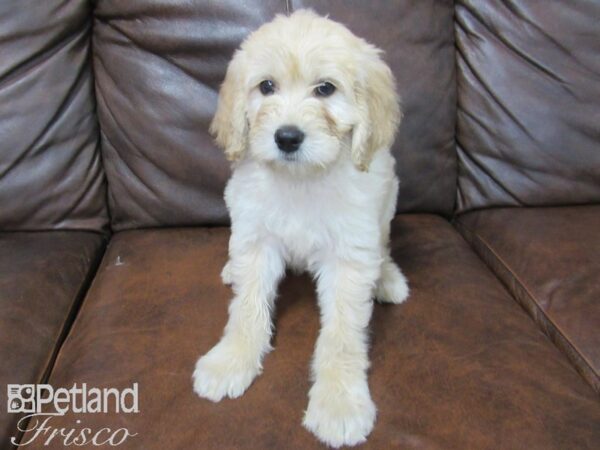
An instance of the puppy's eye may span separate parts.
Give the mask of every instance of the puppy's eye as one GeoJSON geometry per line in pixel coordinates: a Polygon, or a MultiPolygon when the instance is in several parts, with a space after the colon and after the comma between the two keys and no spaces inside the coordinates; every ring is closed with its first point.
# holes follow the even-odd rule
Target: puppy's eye
{"type": "Polygon", "coordinates": [[[336,88],[332,83],[328,82],[323,82],[314,89],[314,93],[316,96],[323,97],[327,97],[331,95],[335,92],[336,88]]]}
{"type": "Polygon", "coordinates": [[[271,80],[264,80],[259,84],[259,88],[262,94],[266,96],[274,93],[275,91],[275,85],[273,81],[271,80]]]}

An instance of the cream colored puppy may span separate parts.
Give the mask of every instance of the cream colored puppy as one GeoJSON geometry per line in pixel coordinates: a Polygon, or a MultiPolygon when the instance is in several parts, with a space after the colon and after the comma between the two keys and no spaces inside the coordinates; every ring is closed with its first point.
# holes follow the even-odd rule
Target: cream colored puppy
{"type": "Polygon", "coordinates": [[[316,346],[312,370],[313,381],[303,425],[331,447],[363,443],[373,427],[377,411],[368,391],[368,327],[375,297],[384,302],[400,303],[408,297],[407,281],[390,257],[388,244],[391,220],[395,212],[398,184],[390,149],[401,116],[392,72],[380,58],[380,51],[339,24],[303,9],[288,17],[279,16],[250,35],[236,52],[228,68],[211,130],[233,165],[233,173],[224,192],[232,223],[229,258],[222,274],[224,282],[232,285],[235,295],[229,307],[229,318],[222,340],[197,362],[193,377],[196,394],[216,402],[225,397],[238,398],[261,372],[263,356],[271,350],[272,315],[277,286],[287,267],[309,271],[316,279],[322,327],[316,346]]]}

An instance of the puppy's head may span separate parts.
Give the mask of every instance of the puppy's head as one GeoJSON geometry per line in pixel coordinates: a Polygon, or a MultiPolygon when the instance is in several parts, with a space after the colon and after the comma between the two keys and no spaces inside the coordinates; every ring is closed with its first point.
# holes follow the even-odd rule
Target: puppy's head
{"type": "Polygon", "coordinates": [[[367,170],[374,151],[391,146],[400,118],[399,102],[392,73],[380,57],[380,50],[354,35],[344,26],[303,9],[288,17],[279,16],[250,35],[235,54],[229,65],[220,93],[218,108],[210,129],[230,161],[247,157],[278,167],[324,168],[334,163],[344,152],[348,152],[357,168],[367,170]]]}

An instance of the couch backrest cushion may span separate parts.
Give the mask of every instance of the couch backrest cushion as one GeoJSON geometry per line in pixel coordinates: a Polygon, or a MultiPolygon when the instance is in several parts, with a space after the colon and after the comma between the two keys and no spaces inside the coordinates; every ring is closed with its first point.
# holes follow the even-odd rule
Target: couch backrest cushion
{"type": "Polygon", "coordinates": [[[91,68],[90,49],[91,11],[87,2],[50,0],[2,0],[0,7],[0,230],[36,230],[62,228],[100,230],[108,224],[105,182],[100,160],[91,68]]]}
{"type": "Polygon", "coordinates": [[[457,204],[459,211],[502,205],[549,205],[600,202],[600,2],[583,0],[490,2],[485,0],[458,0],[456,7],[456,21],[458,97],[457,139],[459,163],[459,184],[457,204]]]}
{"type": "Polygon", "coordinates": [[[429,0],[419,2],[305,1],[266,0],[202,2],[146,0],[118,1],[99,1],[95,13],[94,38],[94,63],[104,163],[109,183],[109,202],[114,229],[169,225],[225,224],[228,219],[222,196],[225,183],[229,175],[229,165],[206,130],[216,107],[217,92],[232,54],[247,35],[276,14],[306,6],[346,23],[352,30],[385,50],[386,58],[394,70],[404,102],[405,119],[394,149],[401,178],[400,209],[451,213],[456,187],[456,162],[454,150],[455,90],[452,3],[429,0]]]}
{"type": "Polygon", "coordinates": [[[99,1],[95,11],[94,40],[94,63],[103,156],[109,187],[109,203],[114,229],[174,225],[194,225],[226,223],[228,219],[222,196],[225,183],[229,176],[229,164],[208,133],[208,127],[216,106],[217,93],[229,60],[239,44],[248,33],[278,13],[285,12],[285,2],[272,0],[200,2],[149,0],[115,1],[99,1]]]}

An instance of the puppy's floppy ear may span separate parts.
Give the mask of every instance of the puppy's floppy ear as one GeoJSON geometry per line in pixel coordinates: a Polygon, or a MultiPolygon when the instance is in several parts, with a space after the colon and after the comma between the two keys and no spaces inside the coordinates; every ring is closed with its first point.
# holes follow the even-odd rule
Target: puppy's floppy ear
{"type": "Polygon", "coordinates": [[[353,131],[351,149],[353,162],[359,170],[367,171],[374,153],[379,149],[391,147],[399,124],[401,119],[400,100],[396,90],[396,85],[394,77],[390,69],[380,57],[381,51],[373,46],[365,43],[364,55],[359,68],[359,75],[355,85],[355,97],[357,105],[359,120],[353,131]]]}
{"type": "Polygon", "coordinates": [[[214,136],[217,144],[223,149],[228,160],[233,161],[240,159],[245,151],[248,144],[248,125],[246,116],[247,106],[247,95],[244,84],[244,55],[238,50],[229,64],[224,81],[220,89],[217,109],[209,129],[210,133],[214,136]]]}

